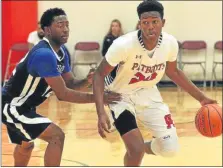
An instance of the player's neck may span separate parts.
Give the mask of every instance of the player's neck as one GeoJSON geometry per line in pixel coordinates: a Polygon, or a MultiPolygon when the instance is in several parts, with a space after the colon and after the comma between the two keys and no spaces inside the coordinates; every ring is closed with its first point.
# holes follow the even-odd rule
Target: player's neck
{"type": "Polygon", "coordinates": [[[60,47],[61,45],[56,44],[54,41],[49,38],[48,39],[50,44],[53,49],[57,54],[60,49],[60,47]]]}
{"type": "Polygon", "coordinates": [[[158,40],[158,38],[156,41],[147,39],[147,38],[142,35],[143,42],[146,49],[148,50],[152,50],[156,47],[158,40]]]}

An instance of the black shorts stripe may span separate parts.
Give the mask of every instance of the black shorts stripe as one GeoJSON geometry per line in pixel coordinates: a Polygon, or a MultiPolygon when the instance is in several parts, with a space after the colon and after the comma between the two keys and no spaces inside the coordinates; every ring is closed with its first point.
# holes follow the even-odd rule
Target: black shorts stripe
{"type": "Polygon", "coordinates": [[[130,111],[126,110],[120,114],[116,120],[115,115],[113,111],[111,111],[113,117],[115,121],[114,123],[121,136],[134,129],[138,128],[136,121],[136,118],[135,117],[130,111]]]}

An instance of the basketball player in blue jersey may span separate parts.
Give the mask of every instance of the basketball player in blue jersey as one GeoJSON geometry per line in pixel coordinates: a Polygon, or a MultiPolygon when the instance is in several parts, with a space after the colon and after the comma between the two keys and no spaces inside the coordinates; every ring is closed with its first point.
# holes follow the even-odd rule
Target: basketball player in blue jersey
{"type": "MultiPolygon", "coordinates": [[[[69,34],[69,23],[65,13],[62,9],[54,8],[45,11],[41,18],[40,24],[45,34],[45,38],[30,50],[15,68],[9,80],[2,89],[2,122],[6,125],[9,137],[12,143],[17,144],[14,151],[14,166],[27,166],[30,159],[31,153],[34,147],[34,140],[38,138],[48,142],[44,157],[44,166],[58,166],[60,165],[65,136],[62,130],[48,119],[36,113],[36,107],[46,100],[52,91],[54,91],[59,100],[76,103],[94,103],[94,96],[91,94],[75,91],[72,89],[79,88],[85,81],[80,82],[75,81],[68,64],[68,55],[63,44],[67,42],[69,34]]],[[[119,95],[115,93],[105,94],[105,103],[112,103],[113,101],[120,100],[119,95]]]]}
{"type": "Polygon", "coordinates": [[[161,79],[165,73],[170,79],[182,88],[203,105],[207,104],[216,103],[216,101],[209,98],[194,85],[177,66],[178,43],[176,39],[171,35],[161,30],[165,23],[165,19],[163,19],[164,11],[162,4],[155,0],[147,0],[139,4],[137,10],[140,22],[140,30],[129,33],[116,39],[110,47],[104,58],[95,73],[93,83],[93,88],[95,96],[98,118],[98,129],[99,133],[102,137],[106,136],[105,131],[108,132],[111,125],[108,116],[105,111],[103,103],[103,96],[104,88],[122,94],[122,100],[115,104],[109,106],[114,119],[114,123],[121,136],[126,148],[126,153],[124,157],[124,166],[140,166],[144,153],[169,157],[174,156],[178,150],[178,136],[168,106],[164,103],[156,85],[161,79]],[[136,122],[136,118],[143,123],[148,131],[150,130],[153,136],[152,140],[145,143],[136,122]],[[117,66],[118,66],[114,77],[109,73],[117,66]],[[107,82],[103,83],[106,78],[107,82]]]}

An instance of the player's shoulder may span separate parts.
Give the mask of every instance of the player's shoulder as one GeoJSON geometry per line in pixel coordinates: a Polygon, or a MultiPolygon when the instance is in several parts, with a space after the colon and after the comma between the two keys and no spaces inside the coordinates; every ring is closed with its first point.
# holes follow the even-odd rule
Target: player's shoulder
{"type": "Polygon", "coordinates": [[[126,34],[121,36],[115,40],[114,41],[113,43],[117,44],[117,45],[125,47],[127,46],[131,46],[131,44],[135,43],[135,42],[137,38],[137,32],[139,31],[132,31],[134,32],[130,32],[126,34]]]}
{"type": "Polygon", "coordinates": [[[31,53],[32,51],[45,52],[52,52],[52,50],[48,43],[44,40],[41,41],[37,44],[31,49],[31,53]]]}
{"type": "Polygon", "coordinates": [[[53,54],[53,51],[49,48],[39,48],[35,50],[36,53],[47,54],[45,53],[49,54],[53,54]]]}
{"type": "Polygon", "coordinates": [[[44,42],[45,41],[42,41],[39,43],[31,49],[29,53],[31,56],[32,58],[32,56],[36,57],[40,57],[43,58],[44,56],[44,60],[46,58],[54,58],[54,53],[51,48],[48,47],[44,42]]]}
{"type": "Polygon", "coordinates": [[[177,43],[177,39],[172,35],[168,33],[164,32],[162,32],[164,42],[165,41],[169,41],[171,43],[177,43]]]}
{"type": "Polygon", "coordinates": [[[163,46],[167,46],[171,48],[171,49],[175,49],[174,50],[179,48],[178,42],[176,38],[172,35],[165,32],[162,32],[163,40],[163,42],[161,42],[165,45],[163,46]]]}

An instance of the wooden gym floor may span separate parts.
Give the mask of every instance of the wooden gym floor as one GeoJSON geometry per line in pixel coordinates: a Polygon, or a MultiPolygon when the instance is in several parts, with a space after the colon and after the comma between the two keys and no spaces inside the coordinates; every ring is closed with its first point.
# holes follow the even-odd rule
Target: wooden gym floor
{"type": "MultiPolygon", "coordinates": [[[[65,144],[62,159],[61,166],[123,166],[123,157],[125,152],[125,148],[117,131],[114,132],[107,135],[107,139],[102,139],[97,132],[97,118],[94,104],[74,104],[63,102],[59,102],[53,94],[46,102],[39,107],[37,111],[41,114],[48,117],[62,128],[66,135],[65,144]]],[[[159,156],[145,155],[141,166],[222,166],[222,136],[215,138],[207,138],[202,136],[196,131],[194,123],[194,118],[200,104],[186,93],[177,91],[177,88],[161,88],[160,90],[165,102],[169,105],[172,115],[177,127],[180,145],[180,152],[176,157],[170,158],[163,158],[159,156]]],[[[13,158],[12,154],[15,145],[9,143],[5,126],[2,123],[2,166],[13,166],[13,158]]],[[[43,158],[45,149],[47,144],[43,141],[37,139],[35,142],[35,148],[28,166],[43,166],[43,158]]],[[[222,107],[222,87],[211,90],[207,89],[204,90],[209,96],[217,100],[222,107]]],[[[138,122],[141,131],[145,139],[151,139],[151,134],[138,122]]]]}

